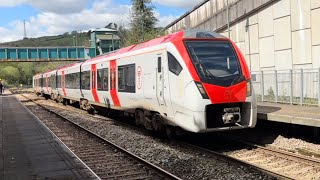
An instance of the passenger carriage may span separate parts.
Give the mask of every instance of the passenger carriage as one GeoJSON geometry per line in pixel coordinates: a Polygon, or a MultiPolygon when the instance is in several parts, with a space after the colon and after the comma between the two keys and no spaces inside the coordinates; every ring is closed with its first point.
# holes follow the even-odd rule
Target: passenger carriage
{"type": "Polygon", "coordinates": [[[104,111],[119,110],[134,114],[136,123],[144,125],[148,129],[161,129],[164,125],[178,127],[191,132],[207,132],[254,127],[256,123],[257,105],[251,82],[251,76],[244,57],[237,46],[227,38],[215,33],[192,30],[182,31],[146,42],[121,49],[115,52],[100,56],[82,63],[78,63],[62,68],[57,71],[58,96],[66,102],[75,101],[79,102],[81,107],[85,109],[104,107],[104,111]]]}

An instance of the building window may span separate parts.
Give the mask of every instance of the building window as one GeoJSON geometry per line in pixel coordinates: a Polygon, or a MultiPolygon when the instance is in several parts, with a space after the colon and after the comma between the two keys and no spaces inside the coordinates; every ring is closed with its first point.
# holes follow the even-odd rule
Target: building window
{"type": "Polygon", "coordinates": [[[105,69],[98,69],[97,72],[98,76],[97,74],[98,88],[96,89],[103,91],[108,91],[108,68],[103,68],[105,69]]]}
{"type": "Polygon", "coordinates": [[[131,65],[127,65],[119,66],[118,69],[118,91],[120,92],[124,92],[135,93],[135,64],[129,64],[131,65]]]}
{"type": "Polygon", "coordinates": [[[81,89],[88,90],[90,90],[90,71],[83,71],[85,72],[81,72],[81,89]]]}
{"type": "Polygon", "coordinates": [[[182,67],[174,56],[169,52],[168,53],[168,57],[169,71],[173,73],[178,76],[179,76],[180,72],[182,71],[182,67]]]}

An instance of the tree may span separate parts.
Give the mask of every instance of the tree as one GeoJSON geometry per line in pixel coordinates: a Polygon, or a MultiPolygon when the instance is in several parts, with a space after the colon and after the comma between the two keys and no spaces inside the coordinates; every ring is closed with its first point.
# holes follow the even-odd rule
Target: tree
{"type": "Polygon", "coordinates": [[[131,18],[130,22],[131,26],[130,36],[129,40],[129,44],[133,44],[143,42],[145,39],[145,34],[150,34],[150,33],[154,34],[155,28],[155,26],[158,20],[157,19],[154,15],[153,11],[154,7],[152,6],[151,5],[151,0],[132,0],[131,18]]]}
{"type": "Polygon", "coordinates": [[[75,30],[74,29],[71,33],[71,35],[77,35],[79,33],[75,30]]]}
{"type": "Polygon", "coordinates": [[[112,22],[113,23],[110,23],[106,26],[104,27],[107,28],[117,30],[118,29],[118,25],[116,23],[112,22]]]}
{"type": "Polygon", "coordinates": [[[118,35],[120,39],[120,47],[127,46],[131,45],[129,43],[129,35],[130,31],[123,26],[121,24],[118,30],[118,35]]]}
{"type": "Polygon", "coordinates": [[[5,80],[7,83],[12,84],[19,84],[20,80],[19,82],[20,77],[20,73],[18,69],[18,68],[11,66],[7,66],[0,70],[2,71],[0,72],[2,77],[1,78],[5,80]]]}

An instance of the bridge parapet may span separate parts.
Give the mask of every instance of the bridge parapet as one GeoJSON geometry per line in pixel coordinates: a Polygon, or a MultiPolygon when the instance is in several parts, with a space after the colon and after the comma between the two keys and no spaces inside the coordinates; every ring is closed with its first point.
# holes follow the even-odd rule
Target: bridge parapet
{"type": "Polygon", "coordinates": [[[0,61],[76,61],[88,59],[92,58],[96,56],[96,52],[94,48],[78,47],[0,47],[0,61]]]}

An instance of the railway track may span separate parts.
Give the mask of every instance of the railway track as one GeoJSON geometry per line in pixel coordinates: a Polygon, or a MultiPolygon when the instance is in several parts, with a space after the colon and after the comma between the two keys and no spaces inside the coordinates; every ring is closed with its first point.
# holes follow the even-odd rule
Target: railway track
{"type": "Polygon", "coordinates": [[[258,169],[274,176],[281,179],[320,179],[320,160],[302,156],[293,153],[287,152],[270,147],[266,147],[259,145],[257,145],[242,138],[237,137],[233,135],[228,135],[221,133],[220,138],[224,140],[224,143],[218,144],[220,143],[199,143],[192,140],[180,139],[181,143],[185,143],[190,146],[193,146],[207,152],[213,153],[232,158],[239,161],[244,163],[255,167],[258,169]],[[229,147],[225,146],[229,144],[229,147]]]}
{"type": "Polygon", "coordinates": [[[179,178],[155,165],[152,164],[135,155],[124,149],[79,125],[74,123],[68,119],[50,110],[44,106],[33,101],[27,97],[22,95],[27,101],[22,102],[57,136],[69,149],[71,149],[76,156],[80,159],[101,179],[179,179],[179,178]]]}
{"type": "MultiPolygon", "coordinates": [[[[201,146],[194,142],[186,140],[177,140],[180,142],[176,142],[192,147],[199,149],[199,151],[204,151],[208,153],[217,155],[240,162],[245,165],[248,165],[257,169],[280,179],[320,179],[320,162],[317,160],[310,159],[290,153],[256,145],[245,141],[238,138],[229,136],[230,137],[223,136],[223,142],[219,148],[216,147],[219,146],[216,142],[210,144],[211,140],[206,140],[205,139],[206,143],[200,142],[201,146]],[[231,150],[227,148],[230,148],[229,144],[237,148],[235,148],[231,150]],[[227,138],[229,142],[231,143],[225,143],[227,138]]],[[[126,123],[122,123],[127,126],[131,126],[126,123]]],[[[195,141],[199,139],[204,139],[202,138],[196,138],[195,141]]],[[[99,116],[95,118],[104,118],[99,116]]],[[[138,128],[134,126],[133,128],[138,128]]]]}
{"type": "Polygon", "coordinates": [[[312,158],[299,155],[270,147],[265,147],[249,141],[242,138],[236,138],[238,137],[227,135],[232,139],[241,143],[245,144],[251,148],[247,152],[243,153],[242,152],[231,154],[229,155],[233,157],[249,163],[262,168],[269,169],[270,171],[278,173],[293,179],[320,179],[320,160],[312,158]]]}

